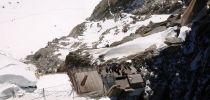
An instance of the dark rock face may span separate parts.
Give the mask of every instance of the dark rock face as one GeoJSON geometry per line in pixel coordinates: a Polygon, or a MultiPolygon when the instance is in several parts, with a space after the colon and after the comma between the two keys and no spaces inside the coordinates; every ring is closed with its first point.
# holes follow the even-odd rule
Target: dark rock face
{"type": "Polygon", "coordinates": [[[145,36],[147,36],[145,34],[152,30],[152,28],[148,26],[144,26],[140,27],[140,28],[136,30],[135,34],[139,34],[144,37],[145,36]]]}
{"type": "Polygon", "coordinates": [[[102,0],[96,7],[91,16],[89,19],[92,20],[101,20],[106,18],[110,18],[117,17],[115,16],[119,13],[123,13],[123,12],[127,13],[131,13],[137,15],[142,15],[159,14],[168,14],[176,11],[182,9],[182,4],[181,4],[175,0],[102,0]]]}
{"type": "Polygon", "coordinates": [[[62,61],[58,58],[59,54],[55,55],[54,53],[58,47],[55,45],[58,41],[58,39],[57,39],[53,40],[54,41],[48,43],[48,45],[44,48],[42,48],[39,50],[33,55],[26,56],[28,57],[25,59],[29,60],[25,63],[31,63],[35,65],[36,65],[37,69],[38,72],[41,73],[53,73],[57,72],[57,68],[61,66],[62,66],[63,62],[64,61],[62,61]]]}
{"type": "Polygon", "coordinates": [[[180,27],[180,21],[179,23],[180,18],[179,15],[175,16],[173,15],[169,17],[168,20],[165,21],[160,23],[155,23],[149,22],[151,23],[147,26],[143,26],[136,30],[135,34],[139,34],[143,37],[150,35],[154,33],[157,33],[165,30],[166,28],[176,26],[180,27]]]}
{"type": "Polygon", "coordinates": [[[137,8],[138,7],[139,7],[143,4],[144,0],[102,0],[95,8],[95,9],[92,14],[90,18],[88,19],[93,20],[101,20],[107,18],[113,18],[114,16],[114,14],[119,13],[122,11],[123,12],[129,12],[137,8]]]}
{"type": "Polygon", "coordinates": [[[82,35],[86,28],[85,26],[85,22],[82,23],[73,28],[69,35],[69,37],[74,37],[75,38],[81,35],[82,35]]]}
{"type": "Polygon", "coordinates": [[[168,1],[164,0],[145,0],[145,1],[142,7],[139,8],[133,11],[134,14],[142,15],[153,14],[165,14],[169,13],[168,14],[173,12],[179,9],[181,9],[182,5],[182,4],[179,3],[175,0],[166,0],[168,1]]]}
{"type": "Polygon", "coordinates": [[[172,38],[166,38],[165,43],[168,44],[181,44],[182,43],[182,39],[180,38],[174,37],[170,37],[172,38]]]}
{"type": "MultiPolygon", "coordinates": [[[[200,19],[194,22],[192,26],[192,30],[189,35],[186,42],[180,46],[172,46],[161,51],[159,55],[155,56],[152,58],[147,59],[138,61],[136,62],[142,62],[147,64],[148,71],[151,71],[155,73],[156,77],[153,76],[148,74],[145,79],[149,79],[151,83],[151,88],[153,89],[154,93],[150,98],[152,100],[208,100],[210,97],[209,95],[210,91],[210,55],[210,23],[208,22],[210,18],[207,14],[206,16],[204,16],[200,19]]],[[[140,63],[136,63],[135,67],[137,67],[142,64],[140,63]]],[[[139,57],[135,58],[136,59],[139,57]]]]}
{"type": "Polygon", "coordinates": [[[185,3],[184,4],[188,6],[192,0],[183,0],[181,1],[185,3]]]}
{"type": "Polygon", "coordinates": [[[157,33],[165,30],[166,28],[166,24],[169,23],[167,24],[171,23],[168,21],[164,21],[166,22],[158,23],[152,23],[151,21],[150,25],[146,26],[143,26],[136,30],[135,34],[139,34],[143,37],[150,35],[154,33],[157,33]]]}
{"type": "Polygon", "coordinates": [[[89,56],[87,55],[83,55],[79,52],[70,52],[66,57],[65,63],[66,67],[76,67],[74,68],[79,67],[90,67],[91,66],[91,62],[89,56]]]}

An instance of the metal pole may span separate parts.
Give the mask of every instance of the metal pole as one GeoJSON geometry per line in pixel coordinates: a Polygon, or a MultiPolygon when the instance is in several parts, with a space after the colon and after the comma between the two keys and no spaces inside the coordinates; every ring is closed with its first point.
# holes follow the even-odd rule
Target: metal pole
{"type": "Polygon", "coordinates": [[[45,89],[43,87],[42,91],[44,100],[46,100],[45,93],[45,89]]]}

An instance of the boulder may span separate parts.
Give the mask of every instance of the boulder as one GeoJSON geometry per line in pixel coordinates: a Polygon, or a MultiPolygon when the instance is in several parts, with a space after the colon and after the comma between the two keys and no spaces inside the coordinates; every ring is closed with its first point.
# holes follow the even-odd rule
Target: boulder
{"type": "Polygon", "coordinates": [[[170,45],[171,44],[181,44],[183,42],[181,38],[173,37],[169,37],[171,38],[166,38],[165,41],[165,43],[170,45]]]}

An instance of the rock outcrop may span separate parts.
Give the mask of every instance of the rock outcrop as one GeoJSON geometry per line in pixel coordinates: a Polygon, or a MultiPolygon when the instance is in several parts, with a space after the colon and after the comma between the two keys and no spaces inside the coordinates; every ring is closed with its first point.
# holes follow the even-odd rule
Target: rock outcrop
{"type": "MultiPolygon", "coordinates": [[[[182,29],[181,22],[181,14],[183,14],[183,5],[189,5],[190,0],[185,0],[181,3],[176,0],[102,0],[93,12],[88,21],[85,22],[75,27],[71,32],[69,36],[66,36],[48,43],[46,47],[41,49],[33,55],[27,58],[36,64],[40,72],[47,73],[55,72],[60,67],[59,71],[64,71],[69,67],[77,67],[94,66],[101,63],[108,64],[115,62],[121,63],[131,59],[131,64],[140,72],[147,84],[145,87],[145,96],[151,100],[208,100],[210,91],[209,85],[210,81],[209,72],[210,74],[210,35],[209,10],[203,9],[201,13],[194,15],[194,21],[192,24],[192,31],[188,34],[184,34],[183,37],[178,35],[183,34],[179,31],[182,29]],[[172,37],[159,37],[164,40],[167,45],[163,44],[163,48],[160,48],[156,45],[149,45],[143,52],[139,52],[136,54],[127,56],[120,59],[116,58],[104,60],[105,55],[108,50],[115,47],[119,47],[122,53],[128,50],[122,50],[126,43],[131,41],[140,37],[142,38],[150,36],[166,30],[168,29],[168,35],[176,35],[172,37]],[[171,14],[171,16],[166,20],[154,23],[151,21],[146,21],[154,14],[171,14]],[[67,52],[63,60],[59,58],[62,52],[67,52]],[[94,53],[93,55],[83,55],[85,52],[94,53]],[[77,49],[82,52],[77,53],[77,49]],[[167,28],[174,28],[171,30],[167,28]],[[145,22],[142,24],[137,24],[145,22]],[[108,38],[113,38],[109,40],[108,38]],[[98,59],[93,59],[95,57],[98,59]],[[121,45],[121,48],[118,46],[121,45]]],[[[119,51],[113,51],[119,49],[115,49],[109,53],[110,55],[119,51]]],[[[146,42],[153,41],[152,39],[146,42]]],[[[197,0],[198,3],[202,1],[197,0]]]]}
{"type": "MultiPolygon", "coordinates": [[[[194,22],[192,26],[192,30],[187,37],[187,41],[179,45],[171,46],[163,50],[161,50],[159,54],[150,58],[145,58],[144,56],[140,56],[134,57],[136,68],[141,68],[142,64],[147,69],[145,77],[146,80],[150,80],[151,86],[150,86],[154,92],[154,94],[150,96],[150,100],[193,100],[191,99],[200,100],[208,100],[210,91],[209,86],[210,79],[209,75],[210,71],[209,69],[210,63],[209,64],[210,59],[209,38],[210,40],[209,32],[210,32],[209,28],[210,26],[208,20],[210,20],[209,13],[205,14],[200,14],[194,22]],[[152,72],[154,74],[148,74],[152,72]]],[[[176,39],[168,40],[172,43],[176,43],[180,41],[177,37],[176,39]]]]}
{"type": "Polygon", "coordinates": [[[167,28],[179,25],[179,18],[180,14],[177,16],[169,18],[166,22],[160,23],[151,23],[148,25],[141,26],[140,21],[144,21],[150,18],[150,14],[159,14],[166,13],[162,10],[166,9],[164,5],[174,5],[173,10],[169,10],[166,14],[167,14],[181,10],[183,8],[180,8],[181,4],[175,0],[168,1],[166,0],[162,1],[158,0],[102,0],[96,7],[92,14],[88,20],[78,25],[72,30],[68,36],[65,36],[58,39],[55,39],[47,44],[47,46],[41,49],[34,54],[27,57],[29,63],[33,63],[38,67],[38,71],[42,73],[52,73],[57,72],[57,68],[64,66],[64,61],[69,52],[73,52],[79,49],[85,50],[86,49],[94,49],[104,47],[113,47],[133,40],[139,37],[143,37],[148,36],[155,33],[163,31],[167,28]],[[148,12],[144,10],[148,9],[153,9],[152,7],[159,8],[148,12]],[[110,35],[116,36],[110,41],[108,37],[110,35]],[[121,36],[121,38],[117,38],[117,36],[121,36]]]}
{"type": "Polygon", "coordinates": [[[139,7],[143,4],[144,0],[102,0],[95,8],[95,9],[92,14],[90,18],[88,19],[93,20],[101,20],[107,18],[113,18],[116,13],[120,13],[121,11],[121,13],[125,11],[129,11],[133,10],[137,7],[139,7]]]}

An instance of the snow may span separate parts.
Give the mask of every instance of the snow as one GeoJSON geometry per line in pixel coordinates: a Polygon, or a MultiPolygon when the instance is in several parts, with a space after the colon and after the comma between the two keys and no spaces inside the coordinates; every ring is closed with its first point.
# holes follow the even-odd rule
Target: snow
{"type": "Polygon", "coordinates": [[[159,23],[165,21],[169,18],[170,15],[168,14],[163,14],[159,15],[152,15],[151,20],[150,18],[151,22],[155,23],[159,23]]]}
{"type": "Polygon", "coordinates": [[[183,3],[182,0],[178,0],[178,1],[181,5],[183,3]]]}
{"type": "Polygon", "coordinates": [[[86,43],[88,47],[92,47],[94,43],[100,41],[98,46],[96,47],[100,48],[103,47],[108,44],[110,45],[111,44],[117,41],[119,41],[123,39],[124,37],[128,36],[133,33],[140,27],[144,25],[145,26],[149,25],[150,22],[157,23],[162,22],[167,20],[170,15],[169,14],[163,15],[153,15],[148,19],[144,21],[138,21],[136,24],[130,25],[131,30],[130,28],[128,32],[125,32],[127,33],[122,32],[123,27],[127,25],[128,24],[129,24],[134,20],[130,17],[134,15],[123,13],[122,16],[124,16],[123,18],[118,21],[117,21],[114,19],[110,19],[103,21],[96,22],[90,23],[89,23],[86,25],[87,29],[84,33],[82,37],[81,35],[78,39],[84,43],[86,43]]]}
{"type": "Polygon", "coordinates": [[[54,90],[58,90],[59,92],[59,89],[67,89],[71,88],[69,79],[67,75],[65,74],[53,74],[51,75],[45,75],[41,77],[40,78],[38,82],[37,83],[37,88],[39,89],[48,88],[45,90],[52,90],[50,91],[54,90]],[[61,86],[64,88],[60,88],[61,86]],[[50,88],[50,87],[54,87],[54,88],[50,88]],[[59,87],[59,88],[55,88],[57,87],[59,87]]]}
{"type": "MultiPolygon", "coordinates": [[[[1,55],[4,53],[0,54],[0,62],[1,60],[0,67],[0,100],[3,100],[8,98],[10,100],[33,100],[31,99],[43,100],[43,88],[45,93],[45,98],[51,100],[73,100],[71,99],[78,100],[94,100],[86,97],[81,97],[77,95],[75,91],[73,91],[71,83],[68,76],[64,73],[56,74],[52,74],[41,76],[38,80],[35,76],[35,73],[33,68],[29,67],[32,65],[27,65],[21,62],[10,57],[8,57],[4,55],[1,55]],[[35,86],[36,84],[37,88],[34,92],[30,93],[28,93],[21,89],[21,87],[34,86],[35,86]],[[15,94],[16,98],[9,98],[13,96],[15,94]]],[[[100,100],[109,100],[109,98],[103,98],[100,100]]]]}
{"type": "Polygon", "coordinates": [[[1,0],[0,3],[0,36],[1,34],[0,41],[0,50],[5,52],[9,54],[17,59],[21,59],[43,47],[46,46],[47,42],[55,38],[63,36],[68,35],[72,28],[78,24],[84,21],[92,12],[96,4],[97,4],[102,0],[20,0],[16,1],[12,0],[1,0]]]}
{"type": "Polygon", "coordinates": [[[14,91],[19,89],[18,88],[16,85],[12,84],[1,84],[0,87],[0,100],[4,100],[14,95],[14,91]]]}
{"type": "Polygon", "coordinates": [[[0,62],[1,60],[0,67],[0,84],[4,83],[8,83],[15,84],[21,87],[35,86],[36,82],[36,80],[37,80],[34,72],[27,70],[31,67],[27,67],[29,66],[16,60],[8,57],[1,54],[0,55],[0,62]]]}
{"type": "Polygon", "coordinates": [[[35,87],[36,85],[36,83],[37,79],[35,75],[35,70],[33,66],[31,65],[27,65],[11,57],[7,57],[9,56],[5,53],[4,54],[1,50],[0,55],[0,100],[4,100],[14,95],[19,96],[23,95],[25,91],[20,88],[32,87],[30,86],[35,87]]]}
{"type": "MultiPolygon", "coordinates": [[[[77,95],[75,91],[72,91],[71,82],[70,83],[69,78],[65,73],[61,73],[59,74],[53,74],[45,75],[41,77],[40,78],[37,83],[37,90],[34,91],[36,92],[30,93],[26,93],[23,97],[19,98],[11,98],[8,100],[34,100],[34,99],[38,100],[42,100],[44,99],[43,94],[43,90],[44,88],[45,99],[48,100],[94,100],[86,97],[81,97],[77,95]]],[[[109,98],[102,98],[99,100],[109,100],[109,98]]]]}
{"type": "MultiPolygon", "coordinates": [[[[97,4],[102,0],[20,0],[16,1],[10,0],[0,0],[0,36],[1,34],[0,41],[0,100],[7,98],[12,96],[12,90],[24,91],[23,97],[10,98],[10,100],[33,100],[31,99],[43,100],[43,88],[45,93],[45,99],[54,100],[86,100],[90,98],[82,97],[78,96],[72,88],[68,76],[65,74],[54,74],[41,76],[38,81],[35,75],[35,70],[32,66],[34,65],[28,65],[20,62],[21,59],[43,47],[46,46],[47,42],[59,37],[68,35],[72,28],[78,24],[84,21],[92,12],[96,4],[97,4]],[[36,86],[37,84],[37,89],[32,93],[28,93],[23,90],[20,90],[20,87],[36,86]]],[[[72,44],[69,45],[73,45],[74,42],[78,42],[78,39],[71,39],[72,44]]],[[[63,47],[64,50],[62,52],[66,53],[68,52],[66,47],[63,47]]],[[[99,100],[109,100],[109,98],[102,98],[99,100]]]]}
{"type": "Polygon", "coordinates": [[[58,56],[58,58],[64,61],[66,57],[66,55],[68,55],[70,51],[74,51],[80,48],[80,45],[79,45],[76,47],[71,47],[75,44],[73,43],[79,43],[81,42],[77,39],[70,37],[69,38],[61,41],[59,41],[59,44],[63,43],[67,43],[68,45],[67,46],[59,45],[60,49],[55,52],[54,51],[54,55],[58,55],[57,54],[61,56],[58,56]]]}
{"type": "Polygon", "coordinates": [[[191,28],[186,26],[182,26],[180,30],[180,33],[178,37],[179,38],[183,39],[181,40],[184,41],[185,41],[187,35],[191,30],[191,28]]]}
{"type": "Polygon", "coordinates": [[[109,48],[104,48],[96,49],[88,51],[92,56],[93,54],[93,58],[96,59],[100,56],[98,55],[104,55],[104,60],[109,60],[113,58],[121,58],[141,52],[146,51],[144,50],[150,47],[150,46],[155,45],[157,46],[157,49],[162,48],[166,46],[167,46],[164,42],[166,37],[174,37],[178,34],[174,31],[175,29],[176,31],[177,27],[171,27],[166,30],[162,32],[157,33],[144,37],[140,37],[129,42],[127,42],[123,44],[119,45],[115,47],[109,48]]]}
{"type": "MultiPolygon", "coordinates": [[[[170,14],[153,15],[149,18],[145,20],[141,21],[136,21],[136,23],[133,23],[133,18],[131,18],[136,16],[129,14],[125,13],[121,13],[123,17],[116,20],[114,19],[108,19],[101,21],[97,21],[93,22],[87,21],[85,24],[85,30],[82,35],[75,38],[71,37],[67,37],[65,41],[63,40],[59,42],[59,43],[63,42],[69,45],[66,46],[58,45],[60,48],[53,54],[57,54],[61,55],[58,57],[63,60],[65,59],[66,55],[70,52],[74,51],[78,49],[82,46],[86,46],[88,48],[102,48],[106,46],[107,44],[110,45],[115,42],[120,41],[124,38],[134,33],[139,27],[148,25],[152,22],[153,23],[157,23],[162,22],[167,20],[170,15],[170,14]],[[127,26],[128,25],[129,25],[128,28],[129,28],[127,32],[123,32],[123,28],[127,26]],[[77,46],[76,47],[72,46],[74,45],[77,44],[77,46]]],[[[108,49],[101,49],[100,51],[101,53],[101,50],[105,51],[108,49]]],[[[143,17],[139,19],[144,19],[145,16],[141,16],[143,17]]]]}

